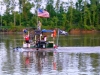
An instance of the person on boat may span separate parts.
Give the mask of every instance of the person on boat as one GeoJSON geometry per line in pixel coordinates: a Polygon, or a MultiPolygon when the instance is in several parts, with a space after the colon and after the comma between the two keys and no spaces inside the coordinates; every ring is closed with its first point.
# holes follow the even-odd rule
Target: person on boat
{"type": "Polygon", "coordinates": [[[40,46],[40,40],[39,38],[36,42],[36,47],[39,48],[40,46]]]}
{"type": "Polygon", "coordinates": [[[38,21],[37,29],[40,30],[41,30],[41,27],[42,25],[40,21],[38,21]]]}
{"type": "Polygon", "coordinates": [[[56,37],[56,33],[57,35],[55,28],[53,31],[53,39],[57,38],[56,37]]]}
{"type": "Polygon", "coordinates": [[[42,38],[41,43],[41,48],[46,48],[47,36],[46,35],[42,38]]]}
{"type": "Polygon", "coordinates": [[[27,35],[28,34],[28,30],[27,29],[23,29],[23,36],[24,38],[26,34],[27,35]]]}
{"type": "Polygon", "coordinates": [[[45,34],[43,39],[45,40],[43,41],[47,41],[47,36],[45,34]]]}
{"type": "Polygon", "coordinates": [[[25,41],[27,45],[28,48],[29,46],[29,42],[30,44],[29,39],[29,35],[25,35],[24,39],[25,37],[25,41]]]}

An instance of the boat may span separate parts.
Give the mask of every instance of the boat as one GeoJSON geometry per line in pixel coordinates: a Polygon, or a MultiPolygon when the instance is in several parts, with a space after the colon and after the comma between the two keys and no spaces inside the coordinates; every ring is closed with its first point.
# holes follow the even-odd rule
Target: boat
{"type": "MultiPolygon", "coordinates": [[[[30,43],[27,44],[27,43],[23,41],[23,47],[18,47],[14,48],[14,51],[25,51],[23,52],[28,51],[38,51],[36,50],[41,51],[55,51],[57,48],[57,46],[54,41],[55,41],[52,35],[53,34],[53,30],[45,30],[47,29],[37,30],[38,29],[34,30],[34,34],[29,34],[29,31],[28,34],[33,36],[30,36],[31,40],[30,38],[30,43]],[[48,37],[49,40],[47,40],[48,37]]],[[[25,32],[24,36],[26,34],[25,32]]]]}
{"type": "Polygon", "coordinates": [[[21,47],[17,47],[12,50],[15,52],[38,52],[36,51],[41,52],[56,52],[57,50],[57,48],[27,48],[21,47]]]}

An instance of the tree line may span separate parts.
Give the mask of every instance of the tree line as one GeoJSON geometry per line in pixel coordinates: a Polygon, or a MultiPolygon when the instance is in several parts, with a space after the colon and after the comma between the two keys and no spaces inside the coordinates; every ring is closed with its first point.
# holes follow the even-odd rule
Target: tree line
{"type": "MultiPolygon", "coordinates": [[[[100,0],[77,0],[77,2],[74,2],[74,0],[69,0],[66,2],[64,2],[60,0],[54,1],[56,0],[18,0],[18,2],[15,1],[17,0],[4,0],[0,2],[0,5],[3,6],[3,4],[6,8],[5,13],[2,15],[0,15],[0,23],[1,27],[9,29],[20,29],[24,27],[31,27],[36,28],[37,24],[37,20],[40,20],[42,24],[42,28],[48,28],[46,29],[55,28],[60,28],[68,31],[72,29],[84,29],[91,30],[93,29],[100,30],[100,0]],[[37,8],[41,8],[44,9],[49,12],[50,16],[50,18],[41,18],[37,17],[37,8]],[[16,6],[18,7],[19,11],[15,11],[16,6]],[[30,10],[33,8],[35,8],[31,11],[35,12],[33,14],[30,10]],[[42,2],[45,1],[45,3],[42,2]]],[[[1,7],[1,11],[3,10],[2,7],[1,7]]]]}

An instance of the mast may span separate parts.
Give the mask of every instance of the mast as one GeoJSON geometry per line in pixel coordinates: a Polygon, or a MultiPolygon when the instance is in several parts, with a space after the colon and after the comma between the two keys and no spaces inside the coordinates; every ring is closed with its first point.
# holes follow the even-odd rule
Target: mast
{"type": "Polygon", "coordinates": [[[57,47],[59,45],[58,40],[59,42],[59,27],[57,30],[57,47]]]}

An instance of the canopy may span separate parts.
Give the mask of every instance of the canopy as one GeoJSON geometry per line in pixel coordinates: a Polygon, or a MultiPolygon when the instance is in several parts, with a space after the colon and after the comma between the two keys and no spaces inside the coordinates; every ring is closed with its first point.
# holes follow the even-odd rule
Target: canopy
{"type": "Polygon", "coordinates": [[[53,30],[49,30],[43,29],[42,32],[53,32],[53,30]]]}

